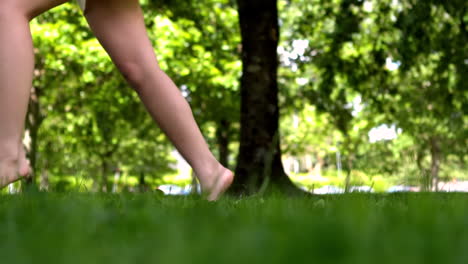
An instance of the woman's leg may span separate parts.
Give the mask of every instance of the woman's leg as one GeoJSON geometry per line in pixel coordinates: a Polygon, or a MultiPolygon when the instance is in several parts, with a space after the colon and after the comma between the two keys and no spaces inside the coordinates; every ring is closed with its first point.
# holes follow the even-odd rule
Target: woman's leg
{"type": "Polygon", "coordinates": [[[28,166],[24,156],[24,151],[21,140],[33,76],[34,58],[32,40],[29,27],[29,22],[32,18],[45,11],[55,6],[68,1],[66,0],[0,0],[0,189],[8,184],[17,180],[22,176],[26,176],[29,172],[28,166]]]}
{"type": "Polygon", "coordinates": [[[138,0],[88,0],[85,15],[93,31],[116,65],[130,84],[136,91],[149,112],[194,170],[209,200],[214,200],[229,187],[233,179],[233,174],[219,163],[210,151],[195,121],[190,107],[179,90],[168,76],[160,69],[150,41],[149,41],[138,0]]]}

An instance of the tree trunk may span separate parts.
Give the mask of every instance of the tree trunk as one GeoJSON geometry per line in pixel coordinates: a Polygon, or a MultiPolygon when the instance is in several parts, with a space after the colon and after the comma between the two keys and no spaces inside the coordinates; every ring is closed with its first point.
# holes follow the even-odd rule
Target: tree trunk
{"type": "Polygon", "coordinates": [[[433,137],[430,141],[431,153],[431,178],[433,186],[435,189],[435,191],[439,191],[438,185],[439,181],[439,174],[441,157],[439,141],[438,142],[437,138],[433,137]]]}
{"type": "Polygon", "coordinates": [[[432,187],[432,184],[429,178],[431,176],[429,176],[423,163],[423,160],[425,156],[424,151],[424,149],[418,149],[416,155],[416,161],[418,168],[420,172],[422,183],[422,189],[425,191],[430,191],[432,187]]]}
{"type": "Polygon", "coordinates": [[[28,130],[30,139],[29,146],[26,147],[26,154],[30,162],[30,166],[32,170],[32,174],[30,178],[26,179],[26,185],[30,185],[35,183],[35,176],[38,173],[37,168],[38,144],[38,135],[39,129],[43,122],[44,118],[41,114],[40,109],[40,104],[39,100],[40,96],[40,89],[36,87],[32,87],[31,92],[31,97],[29,103],[28,112],[26,120],[26,129],[28,130]]]}
{"type": "Polygon", "coordinates": [[[255,193],[262,190],[268,186],[276,186],[283,190],[291,190],[296,189],[285,173],[281,160],[281,154],[279,140],[279,121],[278,88],[277,78],[278,62],[277,50],[279,38],[278,9],[276,0],[237,0],[242,38],[242,51],[243,73],[241,80],[241,120],[240,147],[235,180],[233,186],[234,191],[240,193],[255,193]]]}
{"type": "Polygon", "coordinates": [[[219,160],[222,165],[226,167],[229,167],[229,135],[230,125],[229,121],[225,120],[222,120],[218,123],[217,127],[216,136],[219,154],[219,160]]]}
{"type": "Polygon", "coordinates": [[[99,187],[101,193],[102,192],[107,192],[109,191],[108,184],[108,177],[107,179],[108,173],[108,169],[109,167],[106,158],[102,158],[101,169],[101,182],[99,187]]]}
{"type": "Polygon", "coordinates": [[[347,164],[346,169],[345,187],[345,191],[346,193],[350,192],[351,182],[351,175],[353,167],[353,159],[354,159],[352,154],[350,154],[346,159],[347,164]]]}
{"type": "Polygon", "coordinates": [[[148,192],[150,189],[146,181],[145,173],[143,172],[141,172],[139,178],[139,182],[138,189],[139,187],[139,192],[144,193],[144,192],[148,192]]]}

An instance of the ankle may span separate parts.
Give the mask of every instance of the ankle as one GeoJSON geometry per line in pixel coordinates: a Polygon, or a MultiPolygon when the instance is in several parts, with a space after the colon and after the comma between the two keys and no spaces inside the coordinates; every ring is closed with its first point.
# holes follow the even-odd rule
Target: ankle
{"type": "Polygon", "coordinates": [[[17,168],[19,164],[19,160],[18,157],[12,158],[14,157],[7,157],[9,158],[4,158],[0,159],[0,167],[9,168],[17,168]]]}
{"type": "Polygon", "coordinates": [[[9,141],[7,142],[1,142],[0,145],[0,162],[18,162],[20,153],[19,154],[20,149],[18,143],[11,143],[16,141],[9,141]]]}
{"type": "Polygon", "coordinates": [[[4,185],[10,183],[16,177],[17,177],[18,164],[19,164],[17,159],[2,159],[4,160],[0,160],[0,188],[4,187],[4,185]]]}
{"type": "Polygon", "coordinates": [[[208,190],[212,188],[215,185],[218,178],[222,176],[228,169],[219,163],[215,163],[217,164],[210,166],[212,167],[207,167],[201,171],[200,172],[196,171],[195,175],[196,174],[199,181],[203,190],[208,190]]]}

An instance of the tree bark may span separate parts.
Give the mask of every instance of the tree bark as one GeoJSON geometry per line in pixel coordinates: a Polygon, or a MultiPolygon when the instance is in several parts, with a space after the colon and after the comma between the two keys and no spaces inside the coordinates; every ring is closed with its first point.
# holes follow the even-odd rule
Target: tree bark
{"type": "Polygon", "coordinates": [[[143,193],[146,192],[147,192],[151,189],[150,188],[146,181],[145,173],[143,172],[140,173],[139,182],[139,186],[138,184],[139,192],[143,193]]]}
{"type": "Polygon", "coordinates": [[[353,163],[354,159],[353,154],[349,154],[347,158],[346,156],[347,167],[346,165],[346,170],[345,187],[345,193],[349,193],[350,192],[351,184],[351,175],[353,168],[353,163]]]}
{"type": "Polygon", "coordinates": [[[25,180],[26,185],[33,185],[36,181],[36,175],[38,174],[37,167],[38,145],[39,140],[38,135],[39,130],[44,120],[44,116],[42,116],[41,111],[41,107],[39,99],[41,95],[40,92],[40,88],[36,87],[32,87],[31,92],[31,97],[29,103],[28,112],[26,120],[26,128],[29,132],[30,140],[29,146],[26,147],[26,154],[28,158],[32,172],[31,176],[25,180]]]}
{"type": "Polygon", "coordinates": [[[241,80],[241,120],[240,147],[235,180],[233,186],[234,192],[251,194],[262,190],[267,186],[277,186],[284,190],[296,189],[285,173],[281,160],[281,154],[279,140],[279,114],[277,73],[279,62],[277,52],[279,37],[278,10],[276,0],[237,0],[242,40],[242,51],[243,73],[241,80]]]}
{"type": "Polygon", "coordinates": [[[422,184],[422,189],[425,191],[430,191],[432,188],[432,183],[424,165],[423,162],[424,156],[425,158],[424,149],[421,148],[417,150],[416,157],[416,163],[420,172],[422,184]]]}
{"type": "Polygon", "coordinates": [[[229,121],[225,120],[220,120],[222,121],[218,122],[216,134],[219,156],[219,161],[223,166],[228,167],[229,167],[229,142],[230,140],[229,135],[230,125],[229,121]]]}
{"type": "Polygon", "coordinates": [[[107,192],[108,190],[108,181],[107,177],[108,169],[108,165],[105,159],[102,159],[101,168],[101,181],[99,185],[100,192],[107,192]]]}
{"type": "Polygon", "coordinates": [[[99,191],[102,192],[106,193],[112,191],[112,185],[108,178],[109,174],[113,171],[112,161],[110,161],[112,154],[113,153],[109,152],[102,156],[101,157],[101,177],[99,185],[99,191]]]}
{"type": "Polygon", "coordinates": [[[430,141],[431,153],[431,178],[433,186],[435,190],[435,191],[439,191],[438,185],[439,181],[439,174],[441,157],[439,141],[438,142],[437,138],[433,137],[430,141]]]}

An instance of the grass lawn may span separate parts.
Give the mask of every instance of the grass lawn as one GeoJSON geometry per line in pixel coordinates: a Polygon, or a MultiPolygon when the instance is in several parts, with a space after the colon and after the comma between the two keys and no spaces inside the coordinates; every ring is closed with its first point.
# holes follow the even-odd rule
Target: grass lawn
{"type": "Polygon", "coordinates": [[[399,194],[385,195],[355,194],[336,196],[297,198],[285,198],[278,196],[239,199],[225,199],[216,203],[208,203],[193,197],[163,197],[153,194],[100,195],[88,194],[27,193],[23,195],[0,196],[0,263],[10,264],[23,263],[78,263],[82,264],[101,263],[319,263],[412,263],[468,263],[468,194],[399,194]]]}

